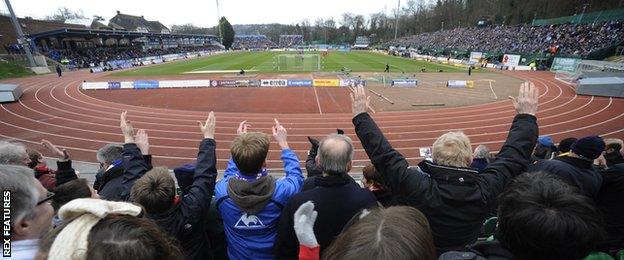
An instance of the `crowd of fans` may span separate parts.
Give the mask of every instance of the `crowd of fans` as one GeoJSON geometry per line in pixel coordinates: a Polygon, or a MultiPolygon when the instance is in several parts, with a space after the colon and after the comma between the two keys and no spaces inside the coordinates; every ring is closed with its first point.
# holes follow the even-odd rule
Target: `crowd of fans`
{"type": "Polygon", "coordinates": [[[231,48],[235,50],[264,50],[277,47],[278,46],[265,35],[236,35],[231,48]]]}
{"type": "Polygon", "coordinates": [[[410,47],[420,49],[445,49],[479,51],[483,51],[499,53],[518,53],[522,54],[549,53],[564,55],[585,56],[600,49],[624,42],[624,29],[622,21],[610,21],[596,24],[567,24],[544,26],[533,26],[529,24],[513,25],[515,26],[500,25],[481,28],[477,27],[461,28],[425,33],[407,37],[403,37],[386,43],[386,47],[393,46],[410,47]]]}
{"type": "Polygon", "coordinates": [[[361,184],[351,177],[354,148],[352,140],[340,129],[320,140],[308,136],[311,146],[305,164],[307,176],[303,174],[297,154],[290,149],[287,131],[276,118],[271,135],[252,131],[246,120],[240,123],[230,149],[230,158],[222,178],[217,179],[215,127],[219,123],[212,112],[197,128],[204,138],[199,141],[196,163],[174,169],[175,181],[167,168],[153,167],[148,134],[144,129],[135,131],[125,111],[119,116],[123,145],[107,144],[96,153],[100,168],[92,187],[73,169],[70,153],[42,140],[42,148],[57,158],[57,171],[49,170],[38,151],[28,150],[22,144],[0,141],[0,190],[10,191],[12,256],[18,259],[384,259],[580,259],[597,250],[613,255],[624,247],[624,163],[621,140],[604,140],[596,135],[562,140],[557,147],[550,136],[538,136],[537,112],[539,92],[532,83],[523,83],[518,96],[511,100],[516,113],[505,142],[496,156],[491,155],[487,147],[479,145],[473,153],[469,138],[460,131],[442,134],[432,145],[432,157],[412,166],[388,141],[367,110],[370,100],[362,86],[353,88],[351,93],[354,130],[371,162],[364,170],[361,184]],[[264,167],[272,137],[280,148],[286,176],[277,180],[264,167]],[[482,231],[484,220],[497,216],[498,225],[490,238],[482,231]]]}
{"type": "Polygon", "coordinates": [[[303,37],[303,35],[280,35],[279,42],[278,46],[281,48],[290,48],[300,46],[304,44],[303,37]]]}
{"type": "Polygon", "coordinates": [[[109,61],[122,60],[133,60],[146,57],[167,55],[168,54],[181,54],[189,52],[206,51],[210,51],[219,50],[218,46],[209,45],[211,46],[182,46],[170,48],[156,48],[144,49],[140,46],[99,47],[95,48],[61,49],[48,49],[44,54],[52,59],[57,61],[63,64],[79,68],[87,68],[101,65],[109,61]]]}

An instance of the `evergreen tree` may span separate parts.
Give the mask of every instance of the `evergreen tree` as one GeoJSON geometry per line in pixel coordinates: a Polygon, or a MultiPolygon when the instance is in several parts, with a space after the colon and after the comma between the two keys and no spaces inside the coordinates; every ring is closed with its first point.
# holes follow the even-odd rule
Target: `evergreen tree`
{"type": "Polygon", "coordinates": [[[222,39],[222,43],[225,47],[226,49],[230,49],[233,43],[235,34],[234,30],[232,26],[225,17],[222,17],[219,23],[221,27],[222,39]]]}

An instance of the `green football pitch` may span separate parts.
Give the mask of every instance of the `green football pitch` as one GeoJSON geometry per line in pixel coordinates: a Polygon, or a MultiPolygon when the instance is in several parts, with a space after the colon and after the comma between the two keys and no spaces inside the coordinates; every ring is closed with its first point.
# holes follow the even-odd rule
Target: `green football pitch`
{"type": "Polygon", "coordinates": [[[297,52],[267,52],[230,52],[189,60],[171,62],[138,69],[120,72],[113,74],[120,76],[140,76],[173,75],[189,73],[207,73],[234,72],[242,69],[249,72],[274,73],[297,73],[317,71],[330,72],[339,72],[344,68],[353,72],[383,72],[387,63],[390,67],[391,72],[420,72],[423,67],[428,72],[456,72],[465,71],[465,69],[453,66],[386,55],[369,51],[331,52],[326,55],[316,52],[305,52],[306,64],[313,61],[314,65],[296,66],[297,52]]]}

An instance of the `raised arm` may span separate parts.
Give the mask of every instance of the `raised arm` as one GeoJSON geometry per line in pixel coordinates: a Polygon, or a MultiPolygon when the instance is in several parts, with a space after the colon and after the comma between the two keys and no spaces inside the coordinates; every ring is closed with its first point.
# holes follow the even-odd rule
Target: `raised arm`
{"type": "Polygon", "coordinates": [[[297,156],[290,148],[287,141],[287,132],[285,128],[281,125],[277,119],[274,119],[275,125],[272,129],[273,137],[278,143],[282,151],[281,158],[284,163],[284,168],[286,175],[284,179],[280,180],[282,182],[286,182],[290,184],[291,189],[289,189],[291,195],[300,191],[302,186],[304,178],[301,169],[299,160],[297,156]]]}
{"type": "Polygon", "coordinates": [[[148,167],[135,140],[141,140],[141,142],[147,142],[148,137],[146,131],[141,129],[138,131],[135,139],[133,126],[127,119],[127,110],[121,113],[120,123],[120,127],[124,137],[123,154],[122,154],[124,170],[122,184],[122,191],[121,198],[126,201],[129,200],[131,190],[134,183],[148,171],[148,167]]]}
{"type": "Polygon", "coordinates": [[[54,186],[57,186],[78,178],[77,174],[73,168],[69,153],[65,149],[61,150],[49,141],[45,139],[42,139],[41,144],[44,148],[57,157],[57,170],[55,173],[55,182],[54,186]]]}
{"type": "Polygon", "coordinates": [[[317,139],[311,138],[309,135],[307,138],[311,144],[310,151],[309,149],[305,164],[306,169],[308,178],[320,175],[323,173],[318,168],[316,164],[316,158],[318,150],[319,145],[319,141],[317,139]]]}
{"type": "Polygon", "coordinates": [[[418,172],[408,173],[408,169],[409,165],[406,159],[397,151],[392,147],[374,121],[367,112],[369,105],[369,97],[366,96],[364,88],[361,85],[352,89],[351,95],[352,103],[352,107],[354,115],[353,122],[357,136],[360,140],[363,147],[374,166],[382,175],[390,188],[402,196],[408,196],[414,193],[420,192],[418,188],[426,178],[418,172]]]}
{"type": "Polygon", "coordinates": [[[506,140],[500,151],[494,161],[488,165],[480,176],[485,180],[489,193],[489,199],[494,199],[502,190],[504,186],[510,179],[526,170],[531,160],[531,155],[537,141],[538,135],[538,128],[536,116],[538,105],[539,90],[535,87],[533,83],[525,82],[520,87],[519,93],[518,97],[510,97],[517,114],[514,119],[506,140]]]}
{"type": "Polygon", "coordinates": [[[197,162],[193,179],[193,183],[188,189],[186,194],[182,199],[181,206],[188,223],[189,222],[204,221],[207,214],[215,187],[217,173],[216,164],[216,143],[214,139],[216,120],[213,112],[210,112],[208,118],[205,123],[199,122],[199,126],[204,138],[200,143],[197,158],[197,162]]]}

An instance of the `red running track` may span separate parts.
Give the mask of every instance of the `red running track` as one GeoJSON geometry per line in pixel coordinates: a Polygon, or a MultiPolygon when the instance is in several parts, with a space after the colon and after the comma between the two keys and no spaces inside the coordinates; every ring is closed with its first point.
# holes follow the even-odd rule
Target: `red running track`
{"type": "MultiPolygon", "coordinates": [[[[20,102],[0,104],[0,138],[16,140],[40,150],[38,143],[43,138],[69,150],[74,160],[94,162],[97,149],[107,143],[123,141],[119,128],[119,115],[122,110],[128,110],[129,118],[136,128],[146,129],[150,137],[150,152],[154,157],[154,164],[173,167],[194,161],[200,137],[196,121],[205,119],[207,113],[202,112],[135,106],[96,99],[85,94],[79,88],[81,80],[90,80],[101,76],[82,71],[67,73],[61,78],[49,75],[7,80],[3,82],[19,83],[25,91],[20,102]]],[[[500,149],[515,113],[509,100],[466,107],[397,112],[379,112],[374,117],[394,147],[400,151],[412,165],[421,160],[418,147],[429,147],[439,135],[451,130],[462,130],[469,135],[473,146],[484,144],[495,150],[500,149]]],[[[540,88],[540,104],[537,116],[541,134],[551,135],[555,140],[596,134],[606,137],[624,138],[624,99],[586,96],[577,96],[572,87],[555,80],[551,72],[507,72],[513,76],[534,82],[540,88]]],[[[354,133],[350,113],[316,114],[304,113],[286,114],[221,112],[215,108],[217,120],[217,153],[219,170],[223,170],[229,155],[229,146],[234,137],[239,121],[248,120],[254,128],[268,133],[275,116],[288,128],[290,147],[296,151],[303,164],[309,145],[306,136],[322,137],[340,127],[353,139],[356,146],[355,166],[363,166],[368,159],[354,133]]],[[[280,153],[276,144],[272,144],[267,163],[269,168],[281,168],[280,153]]],[[[347,111],[350,104],[344,104],[336,111],[347,111]]],[[[324,103],[338,106],[336,102],[324,103]]],[[[286,104],[283,111],[290,109],[286,104]]]]}

